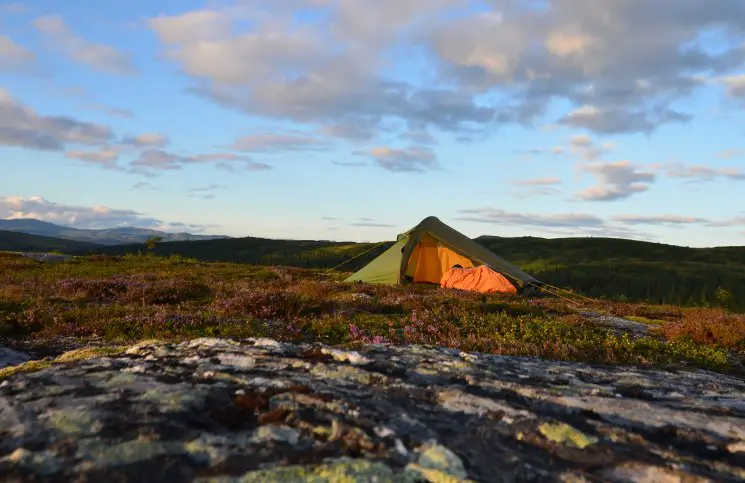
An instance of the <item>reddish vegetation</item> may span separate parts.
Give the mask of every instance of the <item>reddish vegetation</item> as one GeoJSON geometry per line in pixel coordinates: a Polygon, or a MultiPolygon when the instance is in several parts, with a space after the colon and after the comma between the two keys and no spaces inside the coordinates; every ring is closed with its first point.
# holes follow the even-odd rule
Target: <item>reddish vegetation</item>
{"type": "Polygon", "coordinates": [[[663,332],[667,338],[674,340],[687,338],[698,343],[718,346],[745,351],[745,314],[731,314],[722,309],[689,309],[684,312],[681,320],[664,325],[663,332]]]}
{"type": "Polygon", "coordinates": [[[395,287],[337,283],[340,275],[308,270],[193,261],[142,256],[93,258],[53,264],[2,255],[0,259],[0,337],[94,336],[127,341],[153,337],[178,339],[201,336],[242,337],[263,336],[286,340],[316,340],[334,344],[379,343],[431,344],[499,354],[524,355],[595,362],[658,365],[691,364],[718,369],[726,369],[734,351],[744,350],[745,318],[716,309],[695,309],[604,301],[586,301],[580,307],[562,298],[524,298],[501,295],[485,295],[428,287],[395,287]],[[578,314],[578,309],[648,319],[653,330],[650,337],[634,337],[594,325],[578,314]]]}

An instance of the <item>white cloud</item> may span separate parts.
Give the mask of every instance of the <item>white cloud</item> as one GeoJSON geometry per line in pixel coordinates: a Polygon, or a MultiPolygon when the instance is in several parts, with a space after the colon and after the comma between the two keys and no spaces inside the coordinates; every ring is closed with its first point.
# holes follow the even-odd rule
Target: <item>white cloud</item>
{"type": "Polygon", "coordinates": [[[138,147],[164,147],[170,144],[170,141],[168,137],[159,133],[146,133],[135,136],[127,137],[122,140],[122,143],[138,147]]]}
{"type": "Polygon", "coordinates": [[[270,170],[271,166],[266,164],[252,161],[249,157],[230,153],[209,153],[194,155],[180,155],[160,149],[145,149],[139,153],[139,157],[130,163],[131,172],[152,175],[156,172],[182,169],[184,165],[197,164],[213,164],[219,168],[234,172],[236,164],[243,164],[246,170],[253,171],[263,171],[270,170]]]}
{"type": "Polygon", "coordinates": [[[602,145],[598,145],[589,135],[582,134],[570,137],[569,150],[573,153],[588,161],[594,161],[601,158],[605,154],[614,150],[616,146],[611,143],[603,143],[602,145]]]}
{"type": "Polygon", "coordinates": [[[407,149],[378,146],[365,151],[359,151],[355,153],[361,155],[372,158],[377,165],[386,170],[396,172],[421,172],[439,168],[434,152],[430,149],[426,148],[413,147],[407,149]]]}
{"type": "Polygon", "coordinates": [[[665,170],[667,176],[673,178],[681,178],[699,182],[700,181],[713,181],[719,179],[726,179],[738,181],[745,180],[745,170],[738,168],[717,168],[699,165],[688,165],[677,163],[654,165],[655,168],[661,169],[665,170]]]}
{"type": "Polygon", "coordinates": [[[460,219],[468,221],[499,224],[517,226],[525,226],[547,228],[555,228],[600,227],[605,225],[605,221],[597,216],[589,214],[572,213],[556,214],[522,214],[509,212],[500,209],[486,208],[476,209],[460,210],[460,213],[465,214],[460,219]]]}
{"type": "Polygon", "coordinates": [[[11,197],[0,197],[0,219],[15,219],[30,218],[78,228],[95,229],[122,226],[134,226],[156,228],[164,225],[161,221],[144,215],[136,211],[124,209],[113,209],[102,205],[88,206],[69,205],[51,202],[40,196],[26,197],[11,197]]]}
{"type": "Polygon", "coordinates": [[[559,178],[551,177],[553,178],[537,178],[515,181],[514,184],[521,186],[548,186],[557,185],[562,183],[559,178]]]}
{"type": "Polygon", "coordinates": [[[113,117],[129,119],[134,118],[134,114],[129,110],[112,107],[97,103],[91,103],[83,106],[88,109],[100,111],[105,113],[113,117]]]}
{"type": "MultiPolygon", "coordinates": [[[[189,91],[232,109],[263,118],[308,123],[309,132],[356,141],[373,139],[385,122],[405,124],[412,133],[444,131],[489,132],[494,123],[569,125],[602,134],[652,132],[662,124],[687,122],[692,116],[676,107],[709,82],[719,83],[734,96],[743,96],[745,5],[736,1],[687,0],[683,6],[672,0],[647,1],[589,0],[514,1],[438,0],[278,1],[256,0],[238,2],[229,7],[215,1],[195,10],[149,18],[147,23],[161,43],[160,58],[172,63],[189,78],[189,91]],[[705,45],[713,35],[717,40],[716,52],[705,45]],[[558,119],[546,117],[561,105],[558,119]]],[[[111,47],[88,42],[72,32],[58,15],[39,18],[35,24],[77,60],[113,72],[134,72],[130,59],[111,47]]]]}
{"type": "Polygon", "coordinates": [[[624,224],[637,225],[647,224],[652,225],[686,225],[707,223],[709,220],[702,218],[677,215],[618,215],[613,218],[613,220],[624,224]]]}
{"type": "Polygon", "coordinates": [[[732,76],[725,77],[721,79],[727,88],[728,95],[732,97],[741,98],[745,98],[745,73],[740,75],[732,76]]]}
{"type": "Polygon", "coordinates": [[[226,187],[221,185],[213,184],[208,186],[192,188],[188,190],[187,193],[189,197],[199,198],[201,199],[210,200],[215,198],[215,192],[226,187]]]}
{"type": "Polygon", "coordinates": [[[54,47],[61,50],[72,59],[77,62],[98,71],[116,75],[138,75],[138,70],[129,56],[113,47],[107,45],[91,42],[82,38],[75,34],[59,15],[47,15],[36,19],[32,22],[38,30],[48,37],[54,47]]]}
{"type": "Polygon", "coordinates": [[[36,60],[36,55],[24,47],[18,44],[9,36],[0,34],[0,72],[13,71],[27,67],[36,60]]]}
{"type": "Polygon", "coordinates": [[[718,152],[715,156],[719,158],[726,159],[732,159],[741,157],[745,157],[745,150],[739,149],[729,149],[718,152]]]}
{"type": "Polygon", "coordinates": [[[62,150],[66,146],[71,144],[100,145],[112,140],[113,134],[109,127],[81,121],[66,116],[44,116],[14,99],[8,91],[0,87],[0,145],[5,146],[42,150],[62,150]]]}
{"type": "Polygon", "coordinates": [[[584,166],[580,169],[596,176],[601,183],[576,194],[576,198],[588,201],[613,201],[628,198],[634,194],[643,192],[648,190],[651,183],[655,182],[656,177],[653,173],[637,171],[637,167],[628,161],[620,161],[609,163],[600,163],[584,166]]]}
{"type": "Polygon", "coordinates": [[[153,191],[157,189],[155,186],[150,183],[144,181],[140,181],[132,185],[131,189],[134,190],[142,190],[153,191]]]}
{"type": "Polygon", "coordinates": [[[617,107],[611,108],[603,108],[585,105],[569,113],[560,119],[560,123],[575,127],[587,129],[598,133],[605,134],[634,133],[634,132],[651,133],[660,125],[675,122],[681,123],[690,121],[692,116],[669,109],[663,108],[643,111],[617,107]]]}
{"type": "Polygon", "coordinates": [[[69,159],[75,159],[100,165],[104,167],[113,168],[117,167],[116,163],[119,158],[120,150],[115,147],[105,146],[95,150],[90,150],[86,151],[80,150],[70,150],[65,153],[65,157],[69,159]]]}
{"type": "Polygon", "coordinates": [[[275,133],[265,132],[240,137],[236,139],[230,148],[234,150],[246,152],[260,152],[264,153],[271,152],[296,151],[319,150],[325,150],[330,146],[325,140],[310,136],[301,132],[297,132],[275,133]]]}

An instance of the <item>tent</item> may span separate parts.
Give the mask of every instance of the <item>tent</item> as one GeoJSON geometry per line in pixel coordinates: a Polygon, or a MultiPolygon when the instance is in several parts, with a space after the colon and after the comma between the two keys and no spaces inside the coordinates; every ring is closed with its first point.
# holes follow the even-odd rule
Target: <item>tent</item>
{"type": "Polygon", "coordinates": [[[345,280],[347,282],[356,282],[397,285],[412,283],[423,283],[440,284],[442,277],[455,265],[470,267],[487,266],[507,278],[520,292],[525,293],[540,282],[532,276],[476,242],[445,224],[434,216],[430,216],[408,231],[399,235],[395,244],[375,259],[345,280]]]}

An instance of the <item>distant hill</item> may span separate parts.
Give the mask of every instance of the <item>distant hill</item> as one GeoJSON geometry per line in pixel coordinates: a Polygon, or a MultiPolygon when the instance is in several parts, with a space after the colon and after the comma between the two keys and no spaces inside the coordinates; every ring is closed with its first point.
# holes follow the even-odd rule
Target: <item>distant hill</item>
{"type": "Polygon", "coordinates": [[[58,251],[62,253],[92,253],[97,251],[101,246],[89,243],[63,239],[28,234],[10,231],[6,231],[0,230],[0,250],[5,251],[38,252],[49,252],[58,251]]]}
{"type": "Polygon", "coordinates": [[[104,229],[80,229],[58,225],[53,223],[32,219],[19,219],[15,220],[0,220],[0,230],[79,241],[103,245],[114,245],[143,243],[151,237],[161,237],[163,241],[211,240],[229,237],[218,235],[196,235],[188,233],[172,233],[143,228],[131,227],[124,227],[104,229]]]}
{"type": "MultiPolygon", "coordinates": [[[[505,238],[481,235],[476,241],[524,269],[542,281],[557,286],[579,290],[592,297],[618,297],[662,303],[683,304],[717,304],[728,298],[730,306],[745,307],[745,247],[691,248],[639,241],[607,238],[568,238],[550,239],[531,237],[505,238]]],[[[176,254],[208,261],[227,261],[267,265],[285,265],[318,268],[330,268],[347,261],[375,245],[349,242],[303,241],[278,240],[248,237],[216,240],[159,243],[153,251],[160,255],[176,254]]],[[[388,248],[393,242],[388,242],[344,265],[339,270],[350,271],[358,269],[388,248]]],[[[137,253],[146,249],[140,244],[102,247],[98,250],[110,254],[137,253]]]]}

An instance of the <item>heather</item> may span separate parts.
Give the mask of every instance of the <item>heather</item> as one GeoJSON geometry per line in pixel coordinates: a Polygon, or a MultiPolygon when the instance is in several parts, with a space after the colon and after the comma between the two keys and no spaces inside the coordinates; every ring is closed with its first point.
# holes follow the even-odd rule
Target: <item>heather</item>
{"type": "Polygon", "coordinates": [[[83,257],[60,263],[44,263],[8,254],[0,256],[0,336],[10,341],[66,337],[103,339],[117,344],[146,339],[180,340],[204,336],[239,338],[266,337],[295,342],[314,341],[353,347],[363,343],[440,345],[468,351],[650,367],[700,367],[724,371],[738,370],[745,347],[745,317],[721,308],[695,308],[579,298],[515,297],[466,293],[430,287],[390,287],[340,283],[345,274],[324,270],[198,261],[184,258],[140,255],[83,257]],[[642,334],[596,324],[584,316],[584,311],[619,316],[645,324],[649,329],[642,334]]]}

